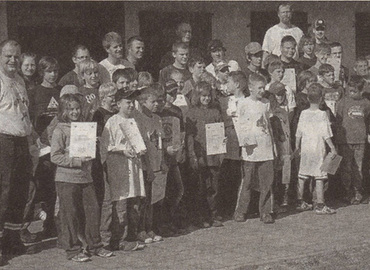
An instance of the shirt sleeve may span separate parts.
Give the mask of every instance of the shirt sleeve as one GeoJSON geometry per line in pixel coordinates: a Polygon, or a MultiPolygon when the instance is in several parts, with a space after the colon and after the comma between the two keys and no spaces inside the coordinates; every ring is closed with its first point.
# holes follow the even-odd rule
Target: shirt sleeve
{"type": "Polygon", "coordinates": [[[323,138],[326,140],[332,137],[333,137],[332,129],[331,128],[331,124],[328,116],[326,112],[324,115],[324,117],[325,129],[321,130],[323,131],[323,138]]]}

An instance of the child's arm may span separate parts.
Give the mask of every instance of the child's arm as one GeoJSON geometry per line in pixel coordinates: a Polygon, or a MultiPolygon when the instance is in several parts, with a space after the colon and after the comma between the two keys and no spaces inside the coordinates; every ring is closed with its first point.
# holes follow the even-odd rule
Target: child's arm
{"type": "Polygon", "coordinates": [[[301,143],[301,138],[303,137],[297,136],[296,135],[295,147],[296,151],[298,151],[299,153],[300,149],[301,143]]]}
{"type": "Polygon", "coordinates": [[[329,138],[325,140],[329,147],[330,147],[330,151],[331,153],[336,155],[337,153],[337,152],[331,138],[329,138]]]}
{"type": "Polygon", "coordinates": [[[195,124],[193,122],[190,118],[187,118],[186,123],[186,137],[187,143],[186,143],[188,150],[189,162],[192,169],[197,170],[198,168],[198,160],[195,153],[194,146],[194,135],[193,133],[195,124]]]}

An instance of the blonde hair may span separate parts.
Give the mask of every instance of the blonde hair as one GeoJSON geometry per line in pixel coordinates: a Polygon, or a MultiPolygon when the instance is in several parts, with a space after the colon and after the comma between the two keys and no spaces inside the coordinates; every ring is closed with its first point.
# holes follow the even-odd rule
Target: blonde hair
{"type": "Polygon", "coordinates": [[[102,100],[106,97],[111,95],[115,95],[117,91],[117,87],[116,87],[115,83],[111,82],[107,83],[105,83],[100,86],[99,89],[99,99],[102,100]]]}
{"type": "Polygon", "coordinates": [[[95,69],[99,70],[98,69],[98,64],[95,60],[91,59],[86,59],[78,63],[77,64],[78,71],[79,75],[83,77],[84,73],[88,71],[93,71],[95,69]]]}

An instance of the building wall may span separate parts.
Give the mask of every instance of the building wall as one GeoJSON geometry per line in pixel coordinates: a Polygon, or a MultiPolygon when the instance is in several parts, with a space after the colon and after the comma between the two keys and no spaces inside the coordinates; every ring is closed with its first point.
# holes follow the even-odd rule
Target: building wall
{"type": "Polygon", "coordinates": [[[8,29],[7,16],[6,3],[4,2],[0,2],[0,26],[1,24],[0,31],[0,39],[1,41],[7,39],[8,37],[8,29]]]}

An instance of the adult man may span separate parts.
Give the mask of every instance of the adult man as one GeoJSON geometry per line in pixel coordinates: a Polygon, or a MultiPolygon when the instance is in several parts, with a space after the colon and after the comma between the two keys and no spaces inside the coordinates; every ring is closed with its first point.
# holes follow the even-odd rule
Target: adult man
{"type": "MultiPolygon", "coordinates": [[[[17,73],[18,62],[21,51],[20,45],[15,41],[11,40],[7,40],[0,43],[0,118],[0,249],[4,253],[18,254],[24,252],[24,247],[20,239],[19,233],[23,220],[23,214],[28,195],[29,182],[31,178],[32,164],[28,146],[27,136],[31,134],[31,124],[28,109],[29,102],[23,79],[17,73]]],[[[0,251],[0,263],[3,262],[0,251]]]]}
{"type": "Polygon", "coordinates": [[[140,61],[142,58],[144,54],[144,50],[145,48],[143,39],[139,36],[132,36],[134,37],[130,37],[127,41],[127,55],[125,59],[123,61],[123,65],[127,68],[132,68],[139,72],[140,71],[142,71],[142,67],[140,61]]]}
{"type": "Polygon", "coordinates": [[[320,44],[324,43],[328,44],[330,43],[329,39],[325,36],[326,25],[325,21],[323,19],[319,19],[315,21],[313,29],[313,32],[315,39],[316,44],[320,44]]]}
{"type": "MultiPolygon", "coordinates": [[[[283,37],[288,35],[293,36],[297,43],[298,44],[303,34],[302,30],[296,26],[291,24],[292,11],[291,4],[287,3],[278,5],[278,15],[280,22],[269,29],[267,31],[265,35],[263,43],[262,48],[264,52],[263,58],[263,62],[268,54],[274,54],[280,57],[281,53],[281,41],[283,37]]],[[[298,53],[294,55],[294,59],[298,59],[298,53]]],[[[296,51],[299,52],[297,47],[296,51]]]]}

